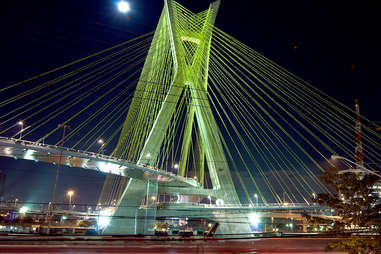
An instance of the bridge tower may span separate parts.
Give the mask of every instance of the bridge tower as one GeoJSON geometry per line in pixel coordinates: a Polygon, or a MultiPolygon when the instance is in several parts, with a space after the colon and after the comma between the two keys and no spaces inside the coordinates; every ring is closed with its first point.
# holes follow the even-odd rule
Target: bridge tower
{"type": "Polygon", "coordinates": [[[213,2],[206,11],[194,14],[173,0],[165,0],[163,10],[157,27],[126,119],[114,155],[137,163],[155,167],[162,159],[161,151],[168,136],[169,128],[177,112],[179,104],[185,94],[189,95],[184,121],[186,123],[181,137],[181,155],[178,174],[184,176],[186,164],[190,155],[190,145],[193,133],[198,138],[198,157],[201,170],[199,178],[203,181],[204,177],[203,163],[207,165],[213,189],[193,188],[184,188],[173,186],[158,185],[157,181],[151,180],[147,181],[131,178],[121,197],[113,218],[104,233],[111,234],[152,234],[156,210],[153,205],[158,193],[165,193],[181,195],[204,195],[223,200],[224,204],[239,204],[240,202],[234,186],[222,144],[217,123],[213,115],[208,98],[208,69],[213,27],[220,1],[213,2]],[[145,201],[146,210],[137,209],[145,201]],[[145,218],[140,221],[137,217],[145,218]]]}

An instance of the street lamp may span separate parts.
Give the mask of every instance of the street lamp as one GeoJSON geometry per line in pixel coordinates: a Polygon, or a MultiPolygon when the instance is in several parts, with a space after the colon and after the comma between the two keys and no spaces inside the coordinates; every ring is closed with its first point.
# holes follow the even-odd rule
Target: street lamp
{"type": "MultiPolygon", "coordinates": [[[[155,205],[155,204],[157,197],[155,196],[151,196],[151,204],[154,205],[155,205]]],[[[147,199],[147,208],[149,205],[149,203],[147,199]]]]}
{"type": "Polygon", "coordinates": [[[292,201],[290,197],[287,193],[288,192],[283,192],[283,206],[288,206],[289,204],[289,202],[287,202],[286,198],[286,194],[289,198],[289,199],[291,202],[292,204],[292,201]]]}
{"type": "Polygon", "coordinates": [[[180,164],[176,163],[174,165],[174,173],[177,174],[178,172],[179,165],[180,164]]]}
{"type": "Polygon", "coordinates": [[[98,144],[100,144],[99,152],[101,155],[103,150],[104,144],[104,140],[103,139],[99,139],[98,142],[98,144]]]}
{"type": "Polygon", "coordinates": [[[209,194],[208,197],[210,206],[212,204],[211,201],[211,196],[209,194]]]}
{"type": "Polygon", "coordinates": [[[19,138],[21,141],[23,129],[24,124],[23,121],[20,121],[16,124],[20,125],[21,130],[20,128],[20,134],[19,138]]]}
{"type": "Polygon", "coordinates": [[[341,159],[353,164],[357,166],[358,168],[354,170],[355,169],[351,169],[340,171],[339,174],[342,174],[348,172],[355,172],[359,171],[364,172],[375,175],[381,178],[381,175],[373,171],[368,169],[361,165],[346,158],[341,156],[336,155],[332,155],[331,158],[331,159],[335,160],[337,159],[341,159]]]}
{"type": "Polygon", "coordinates": [[[255,192],[254,197],[256,200],[256,206],[258,206],[258,196],[255,192]]]}
{"type": "Polygon", "coordinates": [[[26,215],[24,214],[26,213],[29,211],[29,207],[25,206],[24,206],[20,208],[19,213],[26,215]]]}
{"type": "Polygon", "coordinates": [[[313,204],[316,204],[316,200],[317,196],[315,192],[312,193],[312,198],[313,204]]]}
{"type": "Polygon", "coordinates": [[[72,202],[72,196],[74,195],[74,191],[73,190],[69,190],[67,193],[67,196],[69,196],[69,210],[71,210],[72,204],[71,206],[72,202]]]}

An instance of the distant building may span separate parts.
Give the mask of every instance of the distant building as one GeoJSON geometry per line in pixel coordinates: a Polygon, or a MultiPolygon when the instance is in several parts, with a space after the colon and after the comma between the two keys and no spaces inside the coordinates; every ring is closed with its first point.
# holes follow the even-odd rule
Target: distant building
{"type": "Polygon", "coordinates": [[[2,200],[4,192],[4,188],[5,184],[6,175],[0,168],[0,200],[2,200]]]}

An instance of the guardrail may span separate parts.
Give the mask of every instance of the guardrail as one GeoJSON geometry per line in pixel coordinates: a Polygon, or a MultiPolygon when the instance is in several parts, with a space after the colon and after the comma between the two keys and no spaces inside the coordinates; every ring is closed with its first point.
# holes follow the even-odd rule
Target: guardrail
{"type": "MultiPolygon", "coordinates": [[[[254,209],[259,208],[257,209],[266,208],[266,209],[273,208],[283,208],[287,209],[292,208],[306,208],[304,207],[313,208],[317,208],[321,209],[322,207],[317,204],[301,203],[289,203],[285,204],[277,203],[272,203],[250,204],[223,204],[223,205],[203,203],[197,202],[179,202],[173,201],[175,202],[157,202],[156,205],[161,206],[171,205],[176,206],[176,205],[187,206],[202,206],[206,208],[220,208],[222,209],[227,208],[240,209],[238,208],[250,209],[254,209]]],[[[325,209],[325,207],[322,208],[325,209]]]]}
{"type": "Polygon", "coordinates": [[[83,154],[91,157],[114,161],[118,163],[124,163],[135,164],[135,165],[147,168],[173,176],[177,176],[177,175],[167,171],[157,168],[151,166],[146,164],[137,164],[136,162],[124,160],[119,158],[108,155],[101,154],[87,151],[79,150],[71,148],[58,146],[54,145],[40,143],[31,141],[18,139],[9,137],[1,137],[0,135],[0,140],[3,139],[12,141],[17,144],[21,144],[27,146],[33,146],[47,148],[51,149],[62,150],[68,152],[83,154]]]}
{"type": "Polygon", "coordinates": [[[100,154],[93,152],[86,151],[82,150],[73,149],[73,148],[64,147],[53,145],[40,143],[26,140],[22,140],[14,138],[8,137],[1,137],[0,135],[0,139],[4,139],[14,141],[12,142],[19,143],[25,145],[32,145],[41,147],[57,149],[61,149],[65,151],[79,153],[98,157],[96,158],[101,158],[118,161],[131,163],[136,164],[136,162],[133,162],[120,159],[119,158],[108,155],[100,154]]]}

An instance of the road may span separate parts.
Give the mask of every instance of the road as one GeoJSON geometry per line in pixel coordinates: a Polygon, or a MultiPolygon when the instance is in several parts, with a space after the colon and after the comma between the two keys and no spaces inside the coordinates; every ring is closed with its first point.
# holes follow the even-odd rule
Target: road
{"type": "MultiPolygon", "coordinates": [[[[307,254],[325,254],[324,249],[328,242],[338,239],[318,238],[263,238],[261,239],[227,240],[183,240],[169,241],[139,240],[121,240],[123,239],[109,241],[97,240],[79,241],[81,240],[69,241],[65,240],[57,241],[8,241],[0,240],[0,253],[17,253],[30,254],[41,253],[46,254],[54,253],[77,254],[100,253],[110,253],[114,254],[125,253],[168,253],[172,254],[181,253],[250,253],[273,254],[280,253],[284,254],[288,253],[307,254]]],[[[342,252],[328,252],[332,254],[344,253],[342,252]]]]}

